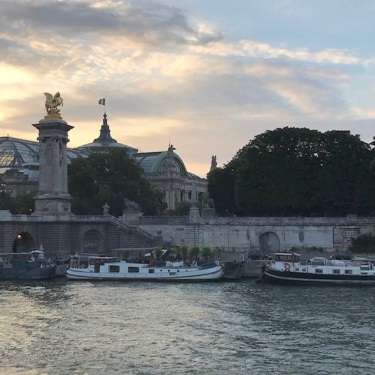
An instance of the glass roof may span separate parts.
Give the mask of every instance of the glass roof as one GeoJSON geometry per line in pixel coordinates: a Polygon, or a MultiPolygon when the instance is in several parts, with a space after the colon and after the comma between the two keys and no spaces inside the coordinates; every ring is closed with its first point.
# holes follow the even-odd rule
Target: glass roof
{"type": "MultiPolygon", "coordinates": [[[[17,168],[21,168],[28,164],[39,164],[39,142],[24,140],[8,137],[0,137],[0,168],[8,167],[17,168]]],[[[67,154],[69,164],[72,159],[79,157],[87,157],[86,153],[68,149],[67,154]]]]}
{"type": "MultiPolygon", "coordinates": [[[[28,165],[39,164],[39,142],[13,138],[6,136],[8,137],[0,137],[0,172],[4,169],[12,168],[15,169],[23,169],[28,165]]],[[[145,173],[150,173],[161,172],[164,164],[168,159],[168,151],[159,152],[133,153],[132,155],[139,163],[145,173]]],[[[78,148],[67,150],[68,164],[73,159],[80,157],[88,157],[93,148],[84,149],[84,145],[78,148]]],[[[173,153],[173,159],[182,176],[197,177],[194,174],[187,172],[186,168],[183,162],[177,154],[173,153]]],[[[121,147],[125,146],[117,143],[121,147]]]]}

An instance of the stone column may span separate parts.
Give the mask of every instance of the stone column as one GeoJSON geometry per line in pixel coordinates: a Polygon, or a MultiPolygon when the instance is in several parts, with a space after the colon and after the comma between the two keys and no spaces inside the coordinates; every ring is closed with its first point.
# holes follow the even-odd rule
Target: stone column
{"type": "Polygon", "coordinates": [[[199,212],[197,195],[196,184],[196,180],[194,179],[192,183],[192,195],[190,200],[191,206],[189,212],[189,222],[194,222],[194,223],[199,221],[199,216],[200,218],[199,212]]]}
{"type": "Polygon", "coordinates": [[[67,124],[63,119],[46,119],[40,120],[38,124],[32,125],[39,130],[39,191],[35,198],[35,215],[71,215],[71,197],[68,192],[67,187],[67,155],[68,131],[74,128],[67,124]]]}

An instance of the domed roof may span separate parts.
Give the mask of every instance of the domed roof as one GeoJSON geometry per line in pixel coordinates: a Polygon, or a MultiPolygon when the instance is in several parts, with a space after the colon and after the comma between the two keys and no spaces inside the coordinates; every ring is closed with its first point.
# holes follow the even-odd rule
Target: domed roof
{"type": "Polygon", "coordinates": [[[130,146],[119,143],[114,139],[110,136],[110,130],[109,126],[107,122],[107,116],[104,112],[103,118],[103,122],[100,131],[99,137],[95,139],[92,143],[86,144],[78,147],[76,150],[82,150],[91,151],[95,152],[107,149],[118,148],[125,148],[128,153],[135,153],[139,150],[130,146]]]}
{"type": "MultiPolygon", "coordinates": [[[[33,141],[24,140],[8,137],[0,137],[0,168],[8,168],[10,167],[19,169],[23,167],[28,164],[39,164],[39,142],[33,141]]],[[[68,162],[80,156],[88,156],[80,152],[78,152],[68,148],[67,152],[68,162]]]]}
{"type": "Polygon", "coordinates": [[[166,169],[171,169],[171,168],[181,176],[187,176],[189,175],[183,162],[181,158],[177,154],[173,152],[174,148],[170,145],[168,151],[151,152],[143,153],[139,153],[132,155],[135,160],[140,164],[145,173],[149,173],[162,172],[166,169]]]}

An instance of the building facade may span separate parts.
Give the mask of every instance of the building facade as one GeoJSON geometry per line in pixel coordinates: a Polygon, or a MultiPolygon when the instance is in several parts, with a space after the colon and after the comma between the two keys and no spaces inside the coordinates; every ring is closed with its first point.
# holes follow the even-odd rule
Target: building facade
{"type": "MultiPolygon", "coordinates": [[[[164,200],[167,205],[167,210],[175,210],[177,205],[182,202],[188,202],[191,198],[193,181],[195,181],[198,199],[202,199],[207,193],[207,180],[187,171],[183,161],[178,155],[172,145],[168,146],[167,150],[139,153],[137,148],[117,142],[111,135],[106,112],[104,114],[99,136],[90,143],[73,149],[67,148],[67,163],[76,158],[88,157],[93,152],[105,152],[112,149],[125,149],[140,165],[144,172],[144,177],[154,186],[162,191],[164,195],[164,200]]],[[[38,192],[39,170],[39,142],[8,137],[0,137],[0,161],[1,181],[4,192],[9,193],[12,197],[21,192],[38,192]]]]}

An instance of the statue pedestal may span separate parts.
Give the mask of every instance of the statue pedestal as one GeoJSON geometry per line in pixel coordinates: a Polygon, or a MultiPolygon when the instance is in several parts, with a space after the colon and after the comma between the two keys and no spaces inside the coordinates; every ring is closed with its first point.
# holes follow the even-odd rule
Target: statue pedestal
{"type": "Polygon", "coordinates": [[[199,220],[200,215],[199,214],[199,208],[195,206],[193,206],[190,208],[189,215],[189,222],[198,222],[199,220]]]}
{"type": "Polygon", "coordinates": [[[131,209],[127,209],[123,211],[123,219],[124,223],[131,225],[139,225],[139,217],[143,215],[142,214],[140,211],[138,211],[131,209]]]}
{"type": "Polygon", "coordinates": [[[74,128],[60,118],[52,118],[47,115],[45,119],[40,120],[38,124],[32,125],[39,130],[38,138],[39,142],[39,188],[38,193],[35,198],[35,215],[55,215],[62,216],[71,214],[71,197],[68,192],[67,171],[67,154],[68,132],[74,128]]]}
{"type": "Polygon", "coordinates": [[[71,201],[72,199],[69,194],[62,196],[50,196],[46,194],[44,195],[38,195],[34,197],[35,203],[35,214],[40,215],[71,215],[71,201]]]}

